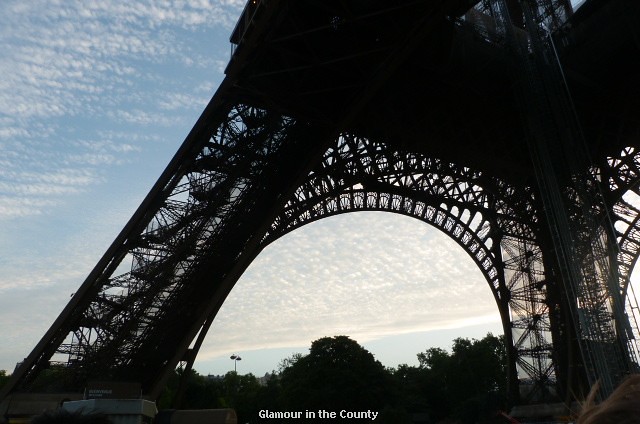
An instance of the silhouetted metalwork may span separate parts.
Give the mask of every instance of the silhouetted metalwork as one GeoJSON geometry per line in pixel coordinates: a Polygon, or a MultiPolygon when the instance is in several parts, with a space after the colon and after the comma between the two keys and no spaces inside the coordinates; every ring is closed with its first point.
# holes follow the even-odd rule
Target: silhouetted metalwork
{"type": "Polygon", "coordinates": [[[141,383],[146,397],[157,397],[169,372],[179,364],[190,368],[212,320],[240,275],[266,245],[301,226],[335,214],[365,210],[394,212],[422,220],[450,236],[475,261],[489,284],[501,315],[508,347],[511,402],[528,403],[570,399],[600,379],[606,392],[637,365],[638,307],[629,282],[640,251],[640,115],[638,22],[640,7],[634,0],[587,0],[575,13],[569,0],[317,1],[249,1],[231,37],[234,49],[224,82],[153,189],[45,336],[17,371],[2,395],[23,391],[80,390],[91,379],[135,380],[141,383]],[[57,360],[62,378],[55,388],[40,376],[57,360]]]}

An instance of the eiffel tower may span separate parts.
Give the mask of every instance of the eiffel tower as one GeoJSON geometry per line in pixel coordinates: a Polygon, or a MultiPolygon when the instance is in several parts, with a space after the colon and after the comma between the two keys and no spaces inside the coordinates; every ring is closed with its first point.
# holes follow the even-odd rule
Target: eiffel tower
{"type": "Polygon", "coordinates": [[[332,215],[357,211],[387,211],[417,218],[449,235],[477,264],[493,293],[502,320],[508,351],[509,396],[513,404],[565,401],[585,393],[597,380],[607,395],[625,374],[637,370],[637,304],[629,292],[631,272],[640,254],[640,208],[632,199],[640,194],[640,30],[640,4],[634,0],[587,0],[575,10],[570,0],[348,0],[249,0],[231,36],[233,50],[224,81],[149,194],[61,313],[0,394],[2,400],[23,392],[81,392],[90,380],[137,381],[146,399],[156,399],[176,366],[190,369],[208,328],[239,277],[269,243],[304,225],[332,215]],[[45,370],[59,363],[57,380],[45,379],[45,370]]]}

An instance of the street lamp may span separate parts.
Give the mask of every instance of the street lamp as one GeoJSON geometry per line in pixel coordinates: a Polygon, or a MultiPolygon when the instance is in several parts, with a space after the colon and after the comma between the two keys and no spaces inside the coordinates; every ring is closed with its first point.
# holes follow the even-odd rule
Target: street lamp
{"type": "Polygon", "coordinates": [[[230,356],[230,359],[234,361],[234,372],[238,373],[237,372],[237,361],[240,361],[242,358],[234,353],[234,354],[230,356]]]}

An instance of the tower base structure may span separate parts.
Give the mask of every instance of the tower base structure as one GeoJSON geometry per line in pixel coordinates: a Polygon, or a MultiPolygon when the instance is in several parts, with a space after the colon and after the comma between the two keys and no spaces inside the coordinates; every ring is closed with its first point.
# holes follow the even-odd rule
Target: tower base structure
{"type": "Polygon", "coordinates": [[[19,393],[5,398],[0,406],[0,424],[28,424],[32,418],[45,412],[51,412],[61,409],[72,413],[87,414],[97,413],[106,415],[113,424],[148,424],[152,423],[157,413],[155,402],[142,399],[83,399],[83,393],[19,393]]]}
{"type": "Polygon", "coordinates": [[[82,400],[66,402],[61,406],[65,410],[74,413],[99,413],[107,415],[113,424],[151,424],[157,413],[155,402],[142,399],[88,399],[82,400]]]}

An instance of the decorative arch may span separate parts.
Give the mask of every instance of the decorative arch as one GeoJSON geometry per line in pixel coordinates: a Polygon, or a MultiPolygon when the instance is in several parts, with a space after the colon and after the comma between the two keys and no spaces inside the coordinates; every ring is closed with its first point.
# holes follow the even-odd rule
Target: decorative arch
{"type": "Polygon", "coordinates": [[[320,163],[309,172],[306,179],[297,187],[271,225],[262,242],[262,248],[295,229],[329,216],[359,211],[386,211],[415,218],[435,227],[456,241],[478,266],[490,286],[502,318],[505,335],[510,351],[510,390],[515,398],[522,392],[529,401],[542,400],[554,395],[552,387],[555,383],[555,365],[552,351],[551,322],[547,300],[542,252],[537,243],[537,222],[532,194],[527,187],[512,187],[496,178],[485,176],[482,172],[410,152],[399,152],[385,142],[376,142],[349,134],[341,134],[326,151],[320,163]],[[518,390],[518,378],[530,387],[518,390]]]}
{"type": "Polygon", "coordinates": [[[525,403],[548,399],[554,384],[558,361],[554,354],[554,342],[564,343],[564,339],[552,335],[554,315],[549,307],[543,254],[538,239],[538,211],[534,191],[529,186],[515,186],[474,169],[411,152],[397,150],[392,143],[367,139],[350,134],[335,135],[332,130],[255,107],[239,104],[218,110],[197,126],[144,202],[85,281],[59,319],[21,367],[8,390],[37,390],[38,374],[49,365],[54,355],[66,359],[67,387],[80,387],[83,381],[94,376],[139,379],[149,398],[157,395],[170,371],[179,363],[192,364],[204,335],[230,290],[244,270],[268,243],[296,228],[323,217],[355,210],[383,210],[404,214],[430,223],[453,238],[477,263],[491,287],[501,315],[508,345],[510,392],[514,399],[523,394],[525,403]]]}
{"type": "Polygon", "coordinates": [[[614,232],[618,247],[616,256],[618,285],[626,305],[626,311],[630,318],[631,330],[634,336],[630,341],[629,351],[635,355],[637,362],[640,351],[638,344],[640,337],[640,331],[638,327],[640,319],[640,309],[634,293],[629,291],[631,275],[640,257],[640,204],[629,199],[630,194],[640,199],[640,152],[635,148],[630,146],[621,150],[617,156],[607,158],[603,173],[607,191],[610,195],[610,199],[614,232]]]}
{"type": "Polygon", "coordinates": [[[282,228],[277,225],[283,222],[279,220],[264,240],[264,247],[272,242],[294,230],[321,219],[341,214],[362,211],[369,211],[392,212],[417,219],[433,226],[446,234],[459,244],[470,256],[482,272],[489,284],[496,301],[500,300],[498,268],[496,264],[500,262],[492,248],[491,225],[489,221],[482,217],[481,213],[470,214],[468,210],[461,210],[454,206],[448,209],[445,203],[435,206],[396,193],[380,192],[369,192],[362,190],[354,190],[326,199],[324,203],[327,207],[322,214],[316,214],[308,219],[301,218],[294,224],[282,228]]]}
{"type": "Polygon", "coordinates": [[[412,153],[399,153],[387,144],[374,142],[348,134],[342,134],[326,152],[320,164],[310,172],[307,178],[295,191],[275,219],[263,241],[264,246],[295,229],[325,217],[353,211],[387,211],[413,217],[432,225],[447,234],[463,248],[480,268],[491,287],[498,301],[500,297],[498,276],[502,260],[500,256],[499,243],[503,233],[501,225],[509,220],[511,229],[518,229],[519,234],[533,240],[533,229],[527,224],[522,222],[516,223],[509,214],[513,212],[504,201],[494,194],[497,189],[507,192],[514,192],[499,181],[485,178],[481,172],[412,153]],[[493,183],[493,192],[484,186],[493,183]]]}
{"type": "Polygon", "coordinates": [[[634,204],[625,196],[630,193],[635,194],[640,200],[640,154],[634,147],[627,147],[621,151],[617,157],[611,157],[607,158],[605,174],[608,192],[611,193],[611,199],[615,232],[620,250],[617,254],[620,286],[624,293],[628,285],[632,270],[640,254],[640,204],[634,204]]]}

